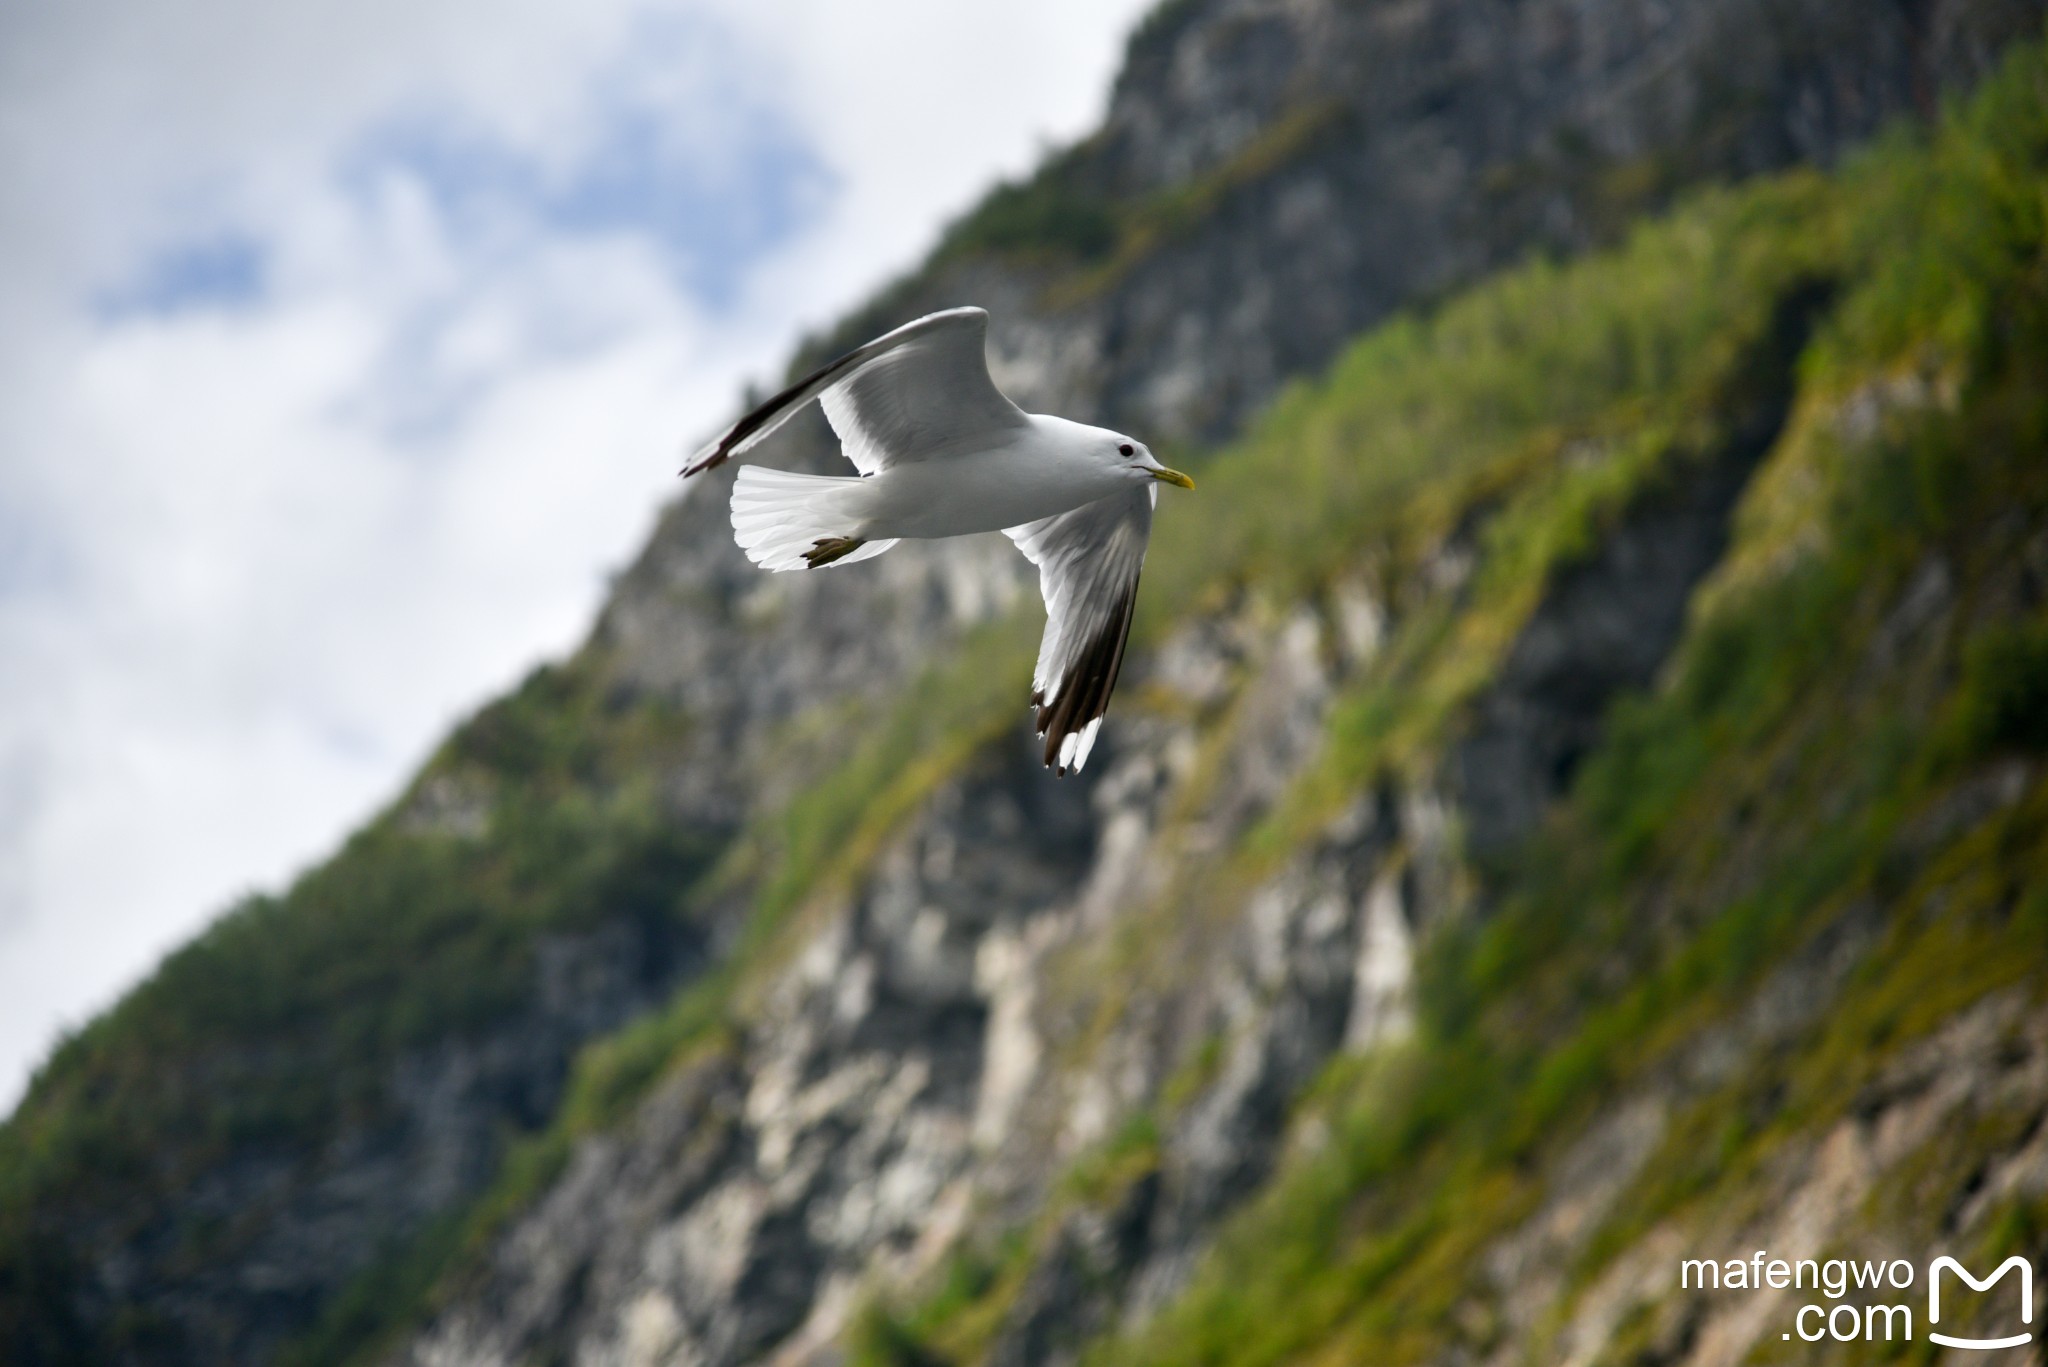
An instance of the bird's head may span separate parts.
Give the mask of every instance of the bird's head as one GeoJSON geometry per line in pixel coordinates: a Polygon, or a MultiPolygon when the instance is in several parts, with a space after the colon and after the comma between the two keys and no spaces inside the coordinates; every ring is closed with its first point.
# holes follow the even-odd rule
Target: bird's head
{"type": "Polygon", "coordinates": [[[1128,470],[1132,479],[1139,482],[1156,480],[1192,490],[1195,484],[1188,475],[1162,465],[1144,444],[1121,434],[1109,433],[1105,454],[1118,468],[1128,470]]]}

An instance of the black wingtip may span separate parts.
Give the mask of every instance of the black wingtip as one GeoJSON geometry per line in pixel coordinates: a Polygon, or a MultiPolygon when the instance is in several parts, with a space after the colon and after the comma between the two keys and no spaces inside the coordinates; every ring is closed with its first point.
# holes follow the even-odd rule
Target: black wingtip
{"type": "Polygon", "coordinates": [[[679,478],[687,478],[717,467],[729,458],[729,452],[720,450],[703,459],[688,463],[679,471],[679,478]]]}

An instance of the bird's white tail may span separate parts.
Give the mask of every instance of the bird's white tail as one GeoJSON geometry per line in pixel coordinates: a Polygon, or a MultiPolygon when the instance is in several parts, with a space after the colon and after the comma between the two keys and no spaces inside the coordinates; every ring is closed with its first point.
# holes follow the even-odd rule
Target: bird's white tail
{"type": "MultiPolygon", "coordinates": [[[[855,537],[862,518],[856,510],[863,484],[859,478],[828,477],[793,473],[757,466],[745,466],[739,470],[731,499],[731,518],[736,542],[756,565],[775,572],[811,568],[821,542],[828,544],[855,537]]],[[[848,565],[880,554],[897,543],[892,539],[861,542],[853,549],[828,560],[827,564],[848,565]]]]}

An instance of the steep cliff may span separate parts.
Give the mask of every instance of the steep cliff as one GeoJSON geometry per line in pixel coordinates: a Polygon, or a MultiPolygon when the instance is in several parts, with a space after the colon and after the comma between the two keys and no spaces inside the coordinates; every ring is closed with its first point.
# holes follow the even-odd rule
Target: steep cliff
{"type": "MultiPolygon", "coordinates": [[[[10,1361],[954,1361],[1623,1358],[1730,1361],[1779,1328],[1762,1310],[1673,1297],[1664,1266],[1682,1249],[2039,1241],[2048,1068],[2039,761],[2048,578],[2042,187],[2048,178],[2048,67],[2033,46],[1944,130],[1816,175],[1882,122],[1977,81],[2036,4],[1269,3],[1171,3],[1136,34],[1104,130],[958,223],[929,262],[819,348],[950,301],[991,306],[998,374],[1026,405],[1116,421],[1194,448],[1203,490],[1160,522],[1133,661],[1095,768],[1062,785],[1031,764],[1020,721],[1037,612],[1006,542],[910,547],[846,572],[758,577],[731,548],[718,484],[673,507],[580,653],[465,725],[390,812],[291,892],[238,909],[52,1059],[0,1141],[0,1340],[10,1361]],[[1699,181],[1762,176],[1628,228],[1699,181]]],[[[778,464],[835,460],[816,424],[782,443],[778,464]]]]}

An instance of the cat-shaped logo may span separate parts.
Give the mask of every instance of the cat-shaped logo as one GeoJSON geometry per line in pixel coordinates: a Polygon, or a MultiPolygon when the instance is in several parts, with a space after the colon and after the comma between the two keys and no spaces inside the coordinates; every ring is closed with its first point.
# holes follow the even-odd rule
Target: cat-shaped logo
{"type": "MultiPolygon", "coordinates": [[[[2015,1254],[2002,1263],[1990,1277],[1980,1280],[1954,1258],[1945,1255],[1934,1260],[1929,1272],[1929,1325],[1939,1324],[1941,1309],[1941,1274],[1945,1268],[1951,1270],[1974,1290],[1981,1292],[1987,1291],[2010,1271],[2018,1271],[2021,1294],[2021,1321],[2031,1325],[2033,1269],[2026,1257],[2015,1254]]],[[[2032,1331],[1994,1339],[1981,1339],[1954,1337],[1930,1330],[1929,1338],[1945,1346],[1968,1349],[1991,1350],[2020,1346],[2031,1341],[2032,1331]]]]}

